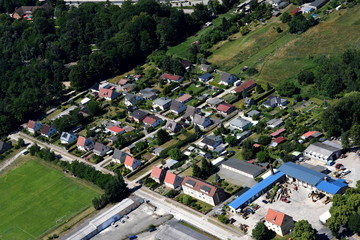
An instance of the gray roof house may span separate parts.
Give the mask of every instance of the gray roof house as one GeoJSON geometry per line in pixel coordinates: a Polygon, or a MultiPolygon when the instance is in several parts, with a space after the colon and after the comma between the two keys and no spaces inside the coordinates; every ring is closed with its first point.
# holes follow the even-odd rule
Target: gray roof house
{"type": "Polygon", "coordinates": [[[134,111],[130,114],[130,116],[133,120],[137,122],[141,122],[149,113],[148,112],[144,110],[139,109],[134,111]]]}
{"type": "Polygon", "coordinates": [[[172,100],[173,99],[165,97],[161,97],[159,98],[158,98],[153,101],[153,105],[151,106],[155,109],[158,108],[162,110],[164,110],[170,108],[172,100]]]}
{"type": "Polygon", "coordinates": [[[199,67],[201,71],[208,72],[212,70],[211,66],[206,64],[201,64],[199,67]]]}
{"type": "Polygon", "coordinates": [[[230,159],[222,163],[222,167],[226,169],[228,169],[234,172],[254,179],[266,170],[261,167],[235,158],[230,158],[230,159]]]}
{"type": "Polygon", "coordinates": [[[193,118],[193,124],[198,126],[201,129],[205,129],[211,125],[212,124],[213,124],[212,120],[204,116],[197,114],[195,114],[193,118]]]}
{"type": "Polygon", "coordinates": [[[60,139],[61,143],[64,144],[69,144],[77,140],[78,139],[78,135],[73,133],[67,132],[62,132],[60,139]]]}
{"type": "Polygon", "coordinates": [[[0,140],[0,154],[1,154],[12,148],[12,145],[6,142],[0,140]]]}
{"type": "Polygon", "coordinates": [[[112,149],[110,147],[98,142],[96,142],[94,146],[93,152],[94,154],[99,156],[103,156],[110,150],[112,149]]]}
{"type": "Polygon", "coordinates": [[[165,125],[165,130],[172,133],[176,133],[180,131],[182,129],[182,125],[181,125],[174,121],[168,120],[165,125]]]}
{"type": "Polygon", "coordinates": [[[182,117],[185,119],[189,117],[190,117],[192,120],[195,114],[199,114],[201,113],[201,109],[191,106],[188,106],[186,110],[184,115],[182,117]]]}
{"type": "Polygon", "coordinates": [[[156,98],[159,92],[159,90],[154,89],[150,88],[146,88],[140,91],[140,95],[144,97],[143,98],[152,100],[156,98]]]}
{"type": "Polygon", "coordinates": [[[207,82],[215,77],[209,73],[206,73],[200,76],[199,77],[199,81],[203,82],[207,82]]]}
{"type": "Polygon", "coordinates": [[[126,157],[128,154],[124,152],[117,149],[115,149],[113,154],[112,157],[112,161],[118,163],[119,163],[119,164],[124,162],[126,157]]]}
{"type": "Polygon", "coordinates": [[[136,94],[126,93],[125,96],[125,105],[128,106],[133,106],[137,104],[139,102],[144,100],[145,99],[141,96],[135,95],[136,94]]]}
{"type": "Polygon", "coordinates": [[[267,126],[271,128],[272,129],[280,126],[284,124],[283,120],[281,119],[272,119],[266,122],[267,126]]]}
{"type": "Polygon", "coordinates": [[[303,153],[305,157],[307,157],[325,162],[330,161],[336,160],[340,155],[343,147],[335,143],[328,141],[324,141],[326,142],[316,142],[308,146],[303,153]]]}
{"type": "Polygon", "coordinates": [[[224,102],[224,100],[219,98],[211,98],[207,100],[206,99],[206,103],[211,106],[213,107],[217,107],[217,105],[222,104],[220,103],[224,102]]]}
{"type": "Polygon", "coordinates": [[[316,0],[312,2],[311,2],[309,6],[312,7],[314,7],[316,10],[320,8],[326,4],[329,0],[316,0]]]}
{"type": "Polygon", "coordinates": [[[287,99],[282,98],[274,96],[273,96],[269,98],[267,98],[269,99],[262,104],[262,105],[267,108],[269,108],[280,107],[280,108],[284,107],[289,103],[287,99]]]}
{"type": "Polygon", "coordinates": [[[233,75],[226,72],[222,72],[220,79],[220,80],[219,84],[228,85],[232,85],[237,79],[237,77],[233,75]]]}
{"type": "Polygon", "coordinates": [[[246,97],[244,102],[244,106],[246,107],[250,107],[254,105],[256,105],[256,103],[252,98],[248,97],[246,97]]]}
{"type": "Polygon", "coordinates": [[[223,143],[222,137],[221,136],[209,135],[211,136],[207,136],[198,144],[200,148],[206,147],[210,150],[212,151],[221,144],[223,143]]]}
{"type": "Polygon", "coordinates": [[[246,114],[250,117],[257,116],[261,113],[259,111],[255,110],[252,110],[246,114]]]}
{"type": "Polygon", "coordinates": [[[247,130],[250,126],[254,125],[251,122],[240,117],[239,117],[235,119],[230,122],[230,128],[234,130],[237,129],[242,131],[247,130]]]}
{"type": "Polygon", "coordinates": [[[186,110],[187,106],[183,103],[176,100],[172,100],[171,106],[170,107],[170,111],[178,115],[179,114],[186,110]]]}

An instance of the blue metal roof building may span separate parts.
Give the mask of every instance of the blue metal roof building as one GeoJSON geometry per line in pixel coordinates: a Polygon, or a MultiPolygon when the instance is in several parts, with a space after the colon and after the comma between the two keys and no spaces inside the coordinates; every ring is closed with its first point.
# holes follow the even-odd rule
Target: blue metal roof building
{"type": "Polygon", "coordinates": [[[273,175],[271,175],[265,179],[260,182],[237,198],[228,205],[233,211],[235,211],[240,208],[244,207],[249,204],[267,191],[278,182],[283,179],[284,179],[285,174],[278,171],[273,175]]]}

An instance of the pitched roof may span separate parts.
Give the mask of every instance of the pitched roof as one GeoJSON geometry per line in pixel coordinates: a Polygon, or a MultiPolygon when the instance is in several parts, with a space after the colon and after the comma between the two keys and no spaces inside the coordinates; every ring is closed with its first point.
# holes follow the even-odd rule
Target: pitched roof
{"type": "Polygon", "coordinates": [[[161,176],[165,170],[156,166],[155,165],[152,169],[151,176],[152,177],[160,179],[161,176]]]}
{"type": "Polygon", "coordinates": [[[208,80],[214,77],[213,75],[209,73],[206,73],[204,74],[200,76],[199,75],[199,79],[203,79],[207,81],[208,80]]]}
{"type": "Polygon", "coordinates": [[[107,129],[109,130],[116,133],[120,133],[124,131],[124,129],[117,126],[113,126],[107,129]]]}
{"type": "Polygon", "coordinates": [[[176,100],[172,100],[172,102],[170,108],[171,110],[178,111],[181,106],[185,104],[176,100]]]}
{"type": "Polygon", "coordinates": [[[220,77],[220,82],[227,82],[236,81],[237,78],[233,75],[229,73],[225,72],[222,72],[221,76],[220,77]]]}
{"type": "Polygon", "coordinates": [[[234,89],[235,92],[238,93],[243,92],[243,91],[248,89],[257,84],[255,82],[254,80],[249,80],[243,83],[239,86],[234,89]]]}
{"type": "Polygon", "coordinates": [[[273,97],[269,97],[268,100],[266,100],[263,104],[263,105],[270,106],[277,105],[281,105],[287,102],[287,99],[282,98],[275,96],[271,96],[273,97]]]}
{"type": "Polygon", "coordinates": [[[176,174],[169,172],[171,171],[167,171],[164,181],[166,183],[170,184],[174,184],[177,178],[181,178],[179,176],[175,175],[176,174]]]}
{"type": "Polygon", "coordinates": [[[281,227],[283,223],[285,218],[285,214],[274,210],[270,208],[269,208],[266,216],[265,219],[267,221],[281,227]]]}
{"type": "Polygon", "coordinates": [[[264,169],[256,165],[234,158],[230,158],[230,159],[222,163],[222,165],[227,166],[231,168],[233,168],[249,174],[255,177],[261,174],[261,173],[265,171],[264,169]]]}
{"type": "MultiPolygon", "coordinates": [[[[193,119],[193,123],[198,125],[206,127],[206,123],[208,122],[208,123],[212,122],[210,121],[212,120],[204,116],[197,114],[195,114],[193,119]]],[[[207,124],[209,125],[211,124],[207,124]]]]}
{"type": "Polygon", "coordinates": [[[324,143],[318,142],[314,142],[316,143],[311,144],[306,148],[305,152],[311,153],[315,155],[322,156],[326,158],[330,157],[333,153],[341,150],[342,149],[341,146],[331,145],[327,142],[322,142],[324,143]]]}
{"type": "Polygon", "coordinates": [[[113,93],[113,90],[105,88],[101,88],[100,87],[98,96],[101,98],[111,98],[113,93]]]}
{"type": "Polygon", "coordinates": [[[224,100],[219,98],[211,98],[207,100],[206,99],[206,103],[210,105],[217,105],[223,102],[224,102],[224,100]]]}
{"type": "Polygon", "coordinates": [[[27,126],[29,127],[27,128],[32,128],[32,130],[35,126],[35,124],[36,122],[32,120],[29,120],[27,126]]]}
{"type": "Polygon", "coordinates": [[[105,145],[99,142],[96,142],[94,146],[94,150],[97,151],[101,152],[103,148],[105,145]]]}
{"type": "Polygon", "coordinates": [[[79,136],[77,142],[77,144],[75,145],[85,147],[85,144],[87,139],[85,137],[81,136],[79,136]]]}
{"type": "Polygon", "coordinates": [[[320,133],[317,131],[309,131],[305,133],[301,136],[303,136],[307,138],[317,133],[320,133]]]}
{"type": "Polygon", "coordinates": [[[139,109],[134,111],[129,115],[134,118],[139,119],[143,118],[148,115],[148,112],[139,109]]]}
{"type": "Polygon", "coordinates": [[[177,101],[182,102],[188,101],[188,100],[192,98],[193,97],[189,94],[183,94],[182,96],[176,99],[177,101]]]}
{"type": "Polygon", "coordinates": [[[323,179],[327,176],[327,175],[315,171],[298,164],[296,164],[292,162],[287,162],[280,166],[278,170],[289,176],[293,177],[302,181],[310,184],[315,186],[317,184],[323,179]]]}
{"type": "Polygon", "coordinates": [[[282,128],[270,134],[272,136],[270,137],[275,137],[286,131],[286,129],[284,128],[282,128]]]}
{"type": "Polygon", "coordinates": [[[153,101],[154,106],[155,105],[157,105],[162,106],[167,104],[171,102],[173,100],[170,98],[165,97],[161,97],[156,99],[153,101]]]}
{"type": "Polygon", "coordinates": [[[165,73],[166,74],[163,74],[159,77],[162,79],[166,79],[174,81],[178,81],[181,80],[181,77],[179,76],[169,74],[165,73]]]}
{"type": "Polygon", "coordinates": [[[124,164],[131,167],[133,166],[135,160],[136,159],[130,156],[128,154],[125,159],[124,164]]]}
{"type": "Polygon", "coordinates": [[[194,190],[202,193],[211,197],[213,197],[218,189],[221,190],[223,189],[218,187],[217,187],[211,184],[201,180],[194,177],[186,176],[183,181],[182,184],[182,186],[186,186],[193,189],[194,190]]]}
{"type": "Polygon", "coordinates": [[[201,113],[201,109],[191,106],[187,106],[187,108],[184,115],[183,114],[183,118],[191,117],[195,117],[193,116],[197,113],[201,113]]]}
{"type": "Polygon", "coordinates": [[[278,144],[279,144],[287,140],[287,138],[285,137],[278,137],[272,141],[275,142],[278,144]]]}
{"type": "Polygon", "coordinates": [[[222,112],[228,112],[231,108],[235,108],[235,106],[231,104],[227,103],[222,103],[217,106],[217,110],[221,111],[222,112]]]}
{"type": "Polygon", "coordinates": [[[172,130],[170,131],[175,132],[177,127],[181,127],[181,125],[174,121],[170,120],[169,120],[166,122],[165,129],[172,130]]]}
{"type": "Polygon", "coordinates": [[[117,84],[122,86],[123,85],[124,85],[129,82],[131,82],[131,80],[129,79],[123,79],[119,80],[117,84]]]}
{"type": "Polygon", "coordinates": [[[241,128],[242,128],[248,125],[249,124],[251,124],[251,122],[247,120],[240,117],[239,117],[235,119],[230,122],[230,125],[235,126],[241,128]]]}
{"type": "Polygon", "coordinates": [[[201,142],[205,144],[210,146],[214,146],[217,142],[222,142],[222,138],[219,134],[219,136],[211,135],[210,136],[206,136],[201,142]]]}
{"type": "Polygon", "coordinates": [[[120,150],[116,149],[115,148],[112,158],[114,159],[121,160],[119,161],[124,162],[126,157],[127,155],[128,157],[128,154],[120,150]]]}
{"type": "Polygon", "coordinates": [[[145,123],[151,125],[153,125],[156,121],[161,120],[162,120],[161,118],[154,115],[149,115],[145,117],[143,121],[145,123]]]}
{"type": "Polygon", "coordinates": [[[1,140],[0,141],[0,153],[7,151],[8,149],[12,148],[12,145],[8,143],[1,140]]]}
{"type": "Polygon", "coordinates": [[[41,129],[40,133],[41,131],[41,134],[48,134],[49,132],[52,127],[46,124],[42,125],[41,129]]]}

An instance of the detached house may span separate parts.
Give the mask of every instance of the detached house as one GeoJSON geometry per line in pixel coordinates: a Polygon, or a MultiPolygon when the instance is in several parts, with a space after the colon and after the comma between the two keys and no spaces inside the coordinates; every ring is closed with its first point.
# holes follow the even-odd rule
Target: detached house
{"type": "Polygon", "coordinates": [[[199,144],[198,143],[199,147],[204,148],[202,147],[207,147],[209,150],[214,151],[214,149],[223,143],[222,137],[221,136],[209,135],[211,136],[206,136],[199,144]]]}
{"type": "Polygon", "coordinates": [[[53,127],[46,124],[42,125],[40,132],[42,136],[49,138],[50,137],[57,133],[57,130],[53,127]]]}
{"type": "Polygon", "coordinates": [[[94,141],[91,140],[91,139],[83,137],[84,136],[79,136],[77,142],[77,146],[78,150],[83,151],[89,151],[93,149],[94,145],[94,141]]]}
{"type": "Polygon", "coordinates": [[[156,127],[161,124],[163,120],[161,118],[154,115],[149,115],[144,118],[143,123],[147,126],[152,127],[156,127]]]}
{"type": "Polygon", "coordinates": [[[236,87],[233,91],[232,89],[232,93],[241,93],[245,91],[247,91],[251,89],[256,86],[256,84],[254,80],[249,80],[243,83],[240,86],[236,87]]]}
{"type": "Polygon", "coordinates": [[[271,97],[266,101],[262,104],[262,105],[267,108],[271,108],[278,107],[283,108],[288,104],[288,100],[283,98],[277,97],[271,97]]]}
{"type": "Polygon", "coordinates": [[[60,139],[61,143],[64,144],[69,144],[77,140],[78,138],[77,134],[66,132],[62,132],[60,139]]]}
{"type": "Polygon", "coordinates": [[[192,96],[189,94],[183,94],[182,96],[176,99],[176,100],[180,102],[185,103],[190,102],[188,101],[192,100],[192,96]]]}
{"type": "Polygon", "coordinates": [[[151,106],[155,109],[158,108],[162,110],[163,112],[166,109],[170,108],[172,101],[172,99],[170,98],[165,97],[161,97],[153,101],[153,105],[151,106]]]}
{"type": "Polygon", "coordinates": [[[281,119],[272,119],[266,122],[266,123],[268,127],[272,129],[275,128],[276,128],[284,124],[283,120],[281,119]]]}
{"type": "Polygon", "coordinates": [[[182,77],[174,75],[168,74],[164,73],[166,74],[162,74],[160,77],[160,79],[166,80],[170,83],[171,82],[180,82],[184,79],[182,77]]]}
{"type": "Polygon", "coordinates": [[[112,161],[116,163],[120,164],[125,162],[126,156],[128,156],[128,154],[124,152],[117,149],[115,149],[113,154],[112,157],[112,161]]]}
{"type": "Polygon", "coordinates": [[[0,141],[0,154],[1,154],[12,148],[12,145],[9,143],[5,142],[1,140],[0,141]]]}
{"type": "Polygon", "coordinates": [[[226,72],[222,72],[220,79],[220,80],[219,84],[228,85],[232,85],[237,79],[237,77],[233,75],[226,72]]]}
{"type": "Polygon", "coordinates": [[[130,118],[136,122],[138,123],[143,121],[148,114],[149,113],[143,110],[136,110],[130,114],[130,118]]]}
{"type": "Polygon", "coordinates": [[[136,105],[138,103],[141,101],[145,100],[144,99],[142,96],[134,95],[136,94],[126,93],[124,99],[125,101],[124,102],[127,107],[136,105]]]}
{"type": "Polygon", "coordinates": [[[217,187],[213,185],[203,181],[196,178],[187,176],[188,177],[185,177],[182,183],[182,187],[185,194],[189,195],[197,199],[207,203],[213,206],[214,206],[218,204],[226,199],[225,191],[221,188],[217,187]]]}
{"type": "Polygon", "coordinates": [[[198,78],[199,80],[200,81],[205,83],[207,82],[214,78],[214,76],[209,73],[206,73],[202,75],[198,78]]]}
{"type": "Polygon", "coordinates": [[[172,100],[171,106],[170,107],[170,111],[177,115],[178,115],[185,111],[187,107],[185,104],[176,100],[172,100]]]}
{"type": "Polygon", "coordinates": [[[225,116],[231,113],[236,110],[236,107],[234,105],[227,103],[222,103],[218,105],[216,109],[223,115],[225,115],[225,116]]]}
{"type": "Polygon", "coordinates": [[[120,95],[120,94],[116,92],[112,89],[102,88],[99,89],[99,95],[98,93],[99,98],[106,99],[104,100],[110,101],[114,99],[120,95]]]}
{"type": "Polygon", "coordinates": [[[152,171],[150,177],[155,181],[158,183],[164,182],[163,181],[164,179],[167,171],[164,169],[160,168],[156,166],[155,165],[152,169],[152,171]]]}
{"type": "Polygon", "coordinates": [[[146,88],[140,91],[140,95],[145,99],[149,99],[152,100],[156,98],[159,92],[158,90],[150,88],[146,88]]]}
{"type": "Polygon", "coordinates": [[[116,126],[112,126],[110,127],[109,127],[106,129],[108,133],[109,131],[112,135],[116,135],[125,133],[125,130],[123,128],[116,126]]]}
{"type": "Polygon", "coordinates": [[[174,121],[169,120],[166,122],[165,129],[165,130],[171,133],[176,133],[182,130],[183,129],[182,125],[181,125],[174,121]]]}
{"type": "Polygon", "coordinates": [[[240,117],[239,117],[235,119],[230,122],[230,128],[233,130],[237,129],[243,131],[249,129],[253,124],[249,121],[240,117]]]}
{"type": "Polygon", "coordinates": [[[207,117],[197,114],[195,114],[193,118],[193,124],[198,126],[199,128],[203,130],[207,128],[208,127],[213,124],[212,120],[207,117]]]}
{"type": "Polygon", "coordinates": [[[269,208],[267,214],[265,218],[265,225],[268,229],[273,231],[277,234],[281,236],[283,236],[289,233],[290,229],[294,228],[294,223],[293,218],[285,214],[275,210],[269,208]]]}
{"type": "Polygon", "coordinates": [[[110,147],[98,142],[96,142],[94,146],[94,147],[93,151],[95,155],[101,156],[105,156],[107,152],[111,150],[111,148],[110,147]]]}
{"type": "Polygon", "coordinates": [[[271,142],[270,147],[276,147],[287,140],[287,138],[285,137],[278,137],[276,138],[271,142]]]}
{"type": "Polygon", "coordinates": [[[141,164],[142,163],[138,160],[130,156],[126,156],[124,163],[125,167],[130,170],[133,171],[138,168],[141,164]]]}
{"type": "Polygon", "coordinates": [[[183,179],[179,176],[174,174],[169,171],[167,171],[166,174],[164,181],[166,187],[172,189],[177,190],[182,187],[181,186],[183,179]]]}
{"type": "Polygon", "coordinates": [[[212,69],[210,65],[205,64],[201,64],[199,67],[200,70],[205,72],[209,72],[213,70],[212,69]]]}
{"type": "Polygon", "coordinates": [[[30,133],[35,134],[35,132],[36,132],[41,129],[42,126],[41,122],[33,121],[34,120],[29,120],[27,125],[27,129],[30,133]]]}

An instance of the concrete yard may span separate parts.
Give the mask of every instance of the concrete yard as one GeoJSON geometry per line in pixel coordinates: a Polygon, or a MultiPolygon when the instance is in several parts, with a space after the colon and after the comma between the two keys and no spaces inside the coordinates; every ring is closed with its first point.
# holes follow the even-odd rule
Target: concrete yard
{"type": "Polygon", "coordinates": [[[243,217],[238,214],[231,214],[231,216],[237,221],[234,223],[237,227],[241,223],[249,226],[248,235],[250,235],[252,230],[258,222],[264,219],[266,215],[269,208],[282,212],[292,217],[296,221],[303,220],[308,220],[310,224],[319,231],[319,234],[325,234],[331,236],[330,230],[320,223],[319,216],[330,209],[331,203],[326,205],[322,202],[324,198],[316,202],[312,202],[308,195],[311,191],[310,189],[300,186],[297,191],[291,190],[289,201],[290,199],[291,203],[287,203],[280,201],[276,201],[270,204],[271,203],[266,204],[261,201],[266,198],[264,195],[253,202],[261,207],[253,214],[250,214],[248,219],[245,220],[243,217]]]}
{"type": "Polygon", "coordinates": [[[225,168],[221,167],[218,173],[217,174],[223,179],[232,184],[238,185],[239,186],[248,187],[250,188],[257,184],[257,182],[253,179],[240,174],[225,168]]]}
{"type": "MultiPolygon", "coordinates": [[[[358,157],[357,153],[353,152],[349,152],[345,154],[347,155],[347,157],[342,159],[338,159],[337,158],[336,163],[340,163],[344,165],[344,167],[350,170],[351,172],[342,178],[344,179],[348,182],[350,187],[355,187],[357,181],[360,180],[360,157],[358,157]]],[[[335,170],[334,165],[330,168],[328,169],[332,170],[335,170]]]]}

